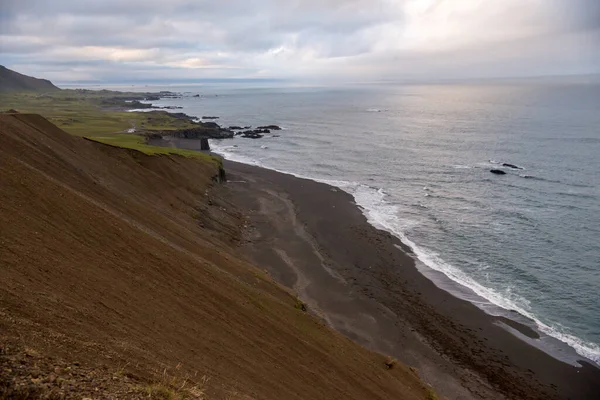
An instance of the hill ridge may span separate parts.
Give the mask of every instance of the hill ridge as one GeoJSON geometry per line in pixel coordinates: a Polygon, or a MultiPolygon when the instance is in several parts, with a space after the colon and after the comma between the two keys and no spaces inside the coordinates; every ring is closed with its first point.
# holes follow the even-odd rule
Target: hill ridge
{"type": "Polygon", "coordinates": [[[12,70],[4,66],[0,65],[0,93],[6,92],[27,91],[46,92],[48,91],[61,90],[53,84],[50,80],[37,78],[25,75],[12,70]]]}

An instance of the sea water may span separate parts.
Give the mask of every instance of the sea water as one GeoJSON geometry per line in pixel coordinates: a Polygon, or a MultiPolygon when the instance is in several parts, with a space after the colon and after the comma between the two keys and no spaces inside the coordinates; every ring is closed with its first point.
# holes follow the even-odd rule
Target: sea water
{"type": "Polygon", "coordinates": [[[282,125],[283,131],[274,131],[261,139],[237,138],[211,142],[212,149],[232,160],[258,165],[333,184],[351,193],[371,223],[396,235],[411,247],[423,266],[474,294],[471,299],[489,312],[516,311],[530,320],[540,332],[568,344],[581,355],[600,363],[600,83],[524,82],[513,83],[354,86],[346,88],[300,87],[239,87],[235,85],[214,85],[169,89],[183,93],[183,97],[152,102],[160,106],[182,106],[180,111],[195,116],[218,116],[220,125],[282,125]],[[503,169],[507,175],[493,175],[489,169],[503,169]]]}

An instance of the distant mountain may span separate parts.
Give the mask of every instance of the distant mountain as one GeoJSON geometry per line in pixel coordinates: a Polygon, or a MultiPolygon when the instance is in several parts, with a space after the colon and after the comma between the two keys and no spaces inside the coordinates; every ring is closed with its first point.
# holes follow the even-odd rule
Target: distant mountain
{"type": "Polygon", "coordinates": [[[0,92],[31,91],[48,91],[59,90],[59,88],[52,84],[49,80],[36,78],[24,75],[0,65],[0,92]]]}

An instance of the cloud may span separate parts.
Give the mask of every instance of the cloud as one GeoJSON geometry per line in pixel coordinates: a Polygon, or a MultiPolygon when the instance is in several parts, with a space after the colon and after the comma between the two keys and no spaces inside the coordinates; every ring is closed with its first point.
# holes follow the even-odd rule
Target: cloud
{"type": "Polygon", "coordinates": [[[21,0],[5,2],[0,10],[0,62],[21,71],[61,81],[76,79],[102,80],[190,78],[241,78],[264,77],[300,79],[321,79],[368,80],[440,77],[494,76],[508,74],[523,75],[600,72],[600,57],[597,50],[600,27],[600,3],[596,0],[505,0],[492,2],[481,0],[260,0],[252,1],[232,0],[217,2],[206,0],[103,0],[21,0]]]}

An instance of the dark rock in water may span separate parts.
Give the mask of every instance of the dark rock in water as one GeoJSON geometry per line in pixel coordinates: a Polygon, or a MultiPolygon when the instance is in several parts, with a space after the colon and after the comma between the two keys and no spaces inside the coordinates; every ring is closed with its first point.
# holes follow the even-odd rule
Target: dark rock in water
{"type": "Polygon", "coordinates": [[[239,130],[243,129],[242,127],[238,126],[229,126],[228,129],[231,130],[239,130]]]}
{"type": "Polygon", "coordinates": [[[245,138],[258,139],[262,138],[263,136],[260,132],[249,130],[250,131],[245,131],[241,133],[241,136],[245,138]]]}
{"type": "Polygon", "coordinates": [[[251,126],[246,126],[242,128],[246,130],[251,129],[251,126]]]}
{"type": "Polygon", "coordinates": [[[524,169],[521,167],[517,166],[513,164],[505,163],[503,163],[502,166],[511,168],[516,169],[524,169]]]}
{"type": "Polygon", "coordinates": [[[243,137],[247,138],[258,139],[264,137],[264,134],[269,133],[270,133],[270,129],[253,129],[255,130],[251,130],[239,131],[234,134],[236,135],[240,135],[243,137]]]}
{"type": "Polygon", "coordinates": [[[160,97],[158,96],[152,95],[147,97],[143,100],[148,101],[155,101],[160,100],[160,97]]]}
{"type": "Polygon", "coordinates": [[[209,151],[210,150],[210,146],[207,138],[201,138],[201,150],[209,151]]]}
{"type": "Polygon", "coordinates": [[[506,173],[505,171],[498,169],[491,169],[490,172],[494,174],[503,175],[507,174],[506,173]]]}
{"type": "Polygon", "coordinates": [[[201,97],[199,96],[201,95],[197,94],[192,97],[201,97]]]}
{"type": "Polygon", "coordinates": [[[269,125],[265,126],[261,126],[257,127],[257,129],[270,130],[281,130],[282,128],[276,125],[269,125]]]}
{"type": "Polygon", "coordinates": [[[273,138],[277,138],[282,136],[281,135],[272,135],[273,138]]]}
{"type": "Polygon", "coordinates": [[[202,119],[219,119],[219,117],[217,116],[203,116],[202,119]]]}

